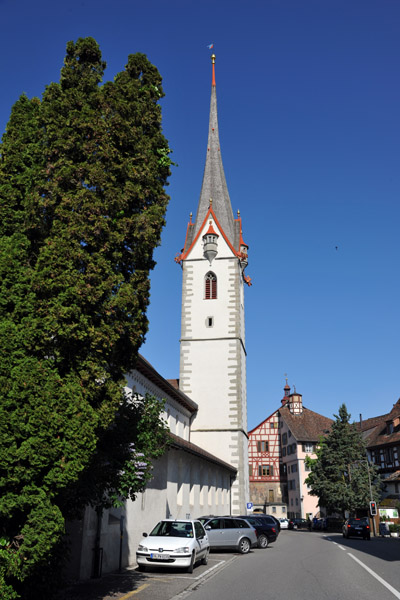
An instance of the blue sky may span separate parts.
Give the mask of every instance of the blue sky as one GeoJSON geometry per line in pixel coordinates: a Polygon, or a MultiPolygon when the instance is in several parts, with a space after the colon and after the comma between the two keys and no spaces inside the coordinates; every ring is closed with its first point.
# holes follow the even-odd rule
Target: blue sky
{"type": "Polygon", "coordinates": [[[168,191],[171,197],[161,247],[156,250],[157,265],[152,277],[150,328],[142,353],[166,378],[178,377],[181,297],[181,270],[172,260],[183,245],[189,213],[197,211],[206,151],[211,72],[208,44],[214,41],[221,150],[234,213],[241,211],[245,241],[250,245],[248,272],[254,283],[246,292],[246,329],[249,429],[254,427],[280,405],[286,372],[308,408],[331,417],[344,401],[355,420],[388,412],[400,394],[399,360],[400,86],[400,0],[202,0],[132,0],[32,1],[0,0],[1,35],[0,40],[0,131],[4,131],[12,105],[22,92],[39,97],[48,83],[58,80],[67,41],[90,35],[98,41],[107,64],[106,80],[124,68],[129,53],[145,52],[162,74],[166,96],[162,101],[164,131],[179,166],[173,170],[168,191]]]}

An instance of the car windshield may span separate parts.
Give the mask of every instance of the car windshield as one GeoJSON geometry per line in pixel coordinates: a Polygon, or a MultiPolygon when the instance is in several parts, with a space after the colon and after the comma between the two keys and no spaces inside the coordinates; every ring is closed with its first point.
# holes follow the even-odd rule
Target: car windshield
{"type": "Polygon", "coordinates": [[[187,522],[177,521],[160,521],[156,526],[149,535],[152,536],[194,538],[193,528],[192,524],[187,522]]]}

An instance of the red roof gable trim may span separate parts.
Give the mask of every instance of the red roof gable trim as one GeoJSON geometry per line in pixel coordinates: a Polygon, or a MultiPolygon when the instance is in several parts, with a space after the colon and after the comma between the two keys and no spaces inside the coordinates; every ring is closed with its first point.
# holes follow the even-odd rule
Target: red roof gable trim
{"type": "Polygon", "coordinates": [[[187,226],[186,234],[185,239],[184,246],[182,250],[182,253],[176,255],[174,260],[176,263],[180,263],[182,261],[183,251],[186,245],[187,239],[188,239],[189,231],[190,227],[194,227],[196,223],[192,223],[191,218],[187,226]]]}
{"type": "Polygon", "coordinates": [[[248,431],[248,436],[249,436],[256,430],[271,419],[275,414],[279,412],[279,409],[276,409],[272,414],[265,419],[252,429],[253,430],[248,431]]]}
{"type": "Polygon", "coordinates": [[[187,251],[182,253],[174,259],[179,263],[183,260],[185,260],[190,253],[197,241],[205,225],[207,220],[211,214],[214,219],[217,226],[228,246],[231,250],[235,256],[240,257],[240,252],[236,251],[230,242],[220,224],[213,210],[212,206],[210,206],[201,226],[199,229],[197,234],[191,245],[187,251]]]}

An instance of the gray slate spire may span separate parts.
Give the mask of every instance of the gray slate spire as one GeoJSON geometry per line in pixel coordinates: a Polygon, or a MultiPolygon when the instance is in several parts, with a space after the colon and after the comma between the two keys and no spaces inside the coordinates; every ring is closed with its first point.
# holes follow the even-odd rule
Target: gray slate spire
{"type": "Polygon", "coordinates": [[[216,90],[215,77],[215,55],[212,55],[212,81],[208,139],[207,154],[199,203],[190,243],[186,245],[186,250],[197,234],[205,218],[210,205],[210,197],[212,200],[212,207],[219,222],[229,240],[234,247],[237,245],[236,232],[231,204],[226,182],[221,156],[218,127],[216,90]]]}

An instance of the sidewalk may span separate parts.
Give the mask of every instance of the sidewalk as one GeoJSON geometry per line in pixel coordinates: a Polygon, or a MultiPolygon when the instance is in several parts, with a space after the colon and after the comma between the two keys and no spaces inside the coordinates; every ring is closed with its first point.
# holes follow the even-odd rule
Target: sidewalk
{"type": "Polygon", "coordinates": [[[198,585],[200,580],[206,580],[221,570],[237,557],[231,554],[217,554],[211,553],[208,565],[199,565],[195,567],[193,574],[188,574],[179,569],[168,568],[155,570],[143,573],[132,567],[124,570],[120,573],[107,574],[97,579],[93,579],[73,584],[60,593],[58,600],[166,600],[170,600],[191,586],[198,585]]]}

